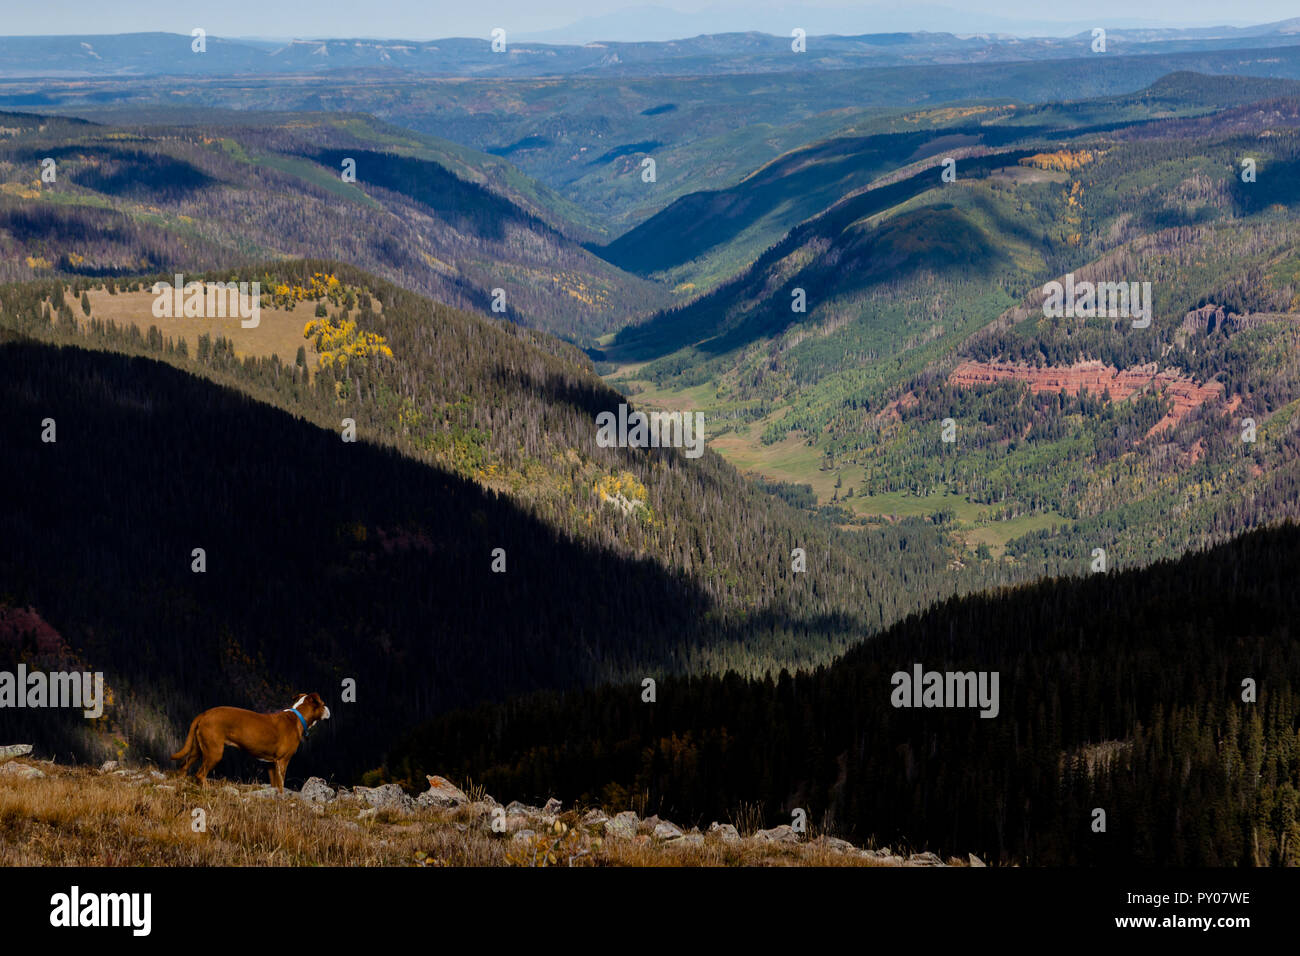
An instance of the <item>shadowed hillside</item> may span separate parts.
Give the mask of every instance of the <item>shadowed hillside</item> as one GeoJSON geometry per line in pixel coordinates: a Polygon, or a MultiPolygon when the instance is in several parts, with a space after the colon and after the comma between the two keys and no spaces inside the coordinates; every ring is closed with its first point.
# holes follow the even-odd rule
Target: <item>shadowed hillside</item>
{"type": "MultiPolygon", "coordinates": [[[[823,660],[933,597],[985,584],[979,574],[953,575],[941,530],[918,522],[846,534],[748,484],[712,452],[692,461],[673,449],[599,449],[594,442],[594,414],[618,402],[570,345],[444,308],[354,271],[323,274],[301,264],[281,267],[265,286],[310,292],[307,311],[328,323],[358,321],[394,354],[311,368],[270,355],[238,356],[228,338],[177,342],[150,328],[71,314],[78,297],[57,283],[36,283],[2,290],[11,339],[0,348],[4,445],[12,450],[3,500],[0,594],[11,609],[30,608],[72,654],[105,673],[118,705],[90,728],[77,717],[33,737],[81,752],[162,756],[193,712],[220,702],[271,708],[307,684],[334,700],[346,678],[357,680],[357,705],[343,705],[315,753],[339,776],[373,766],[396,731],[448,707],[529,690],[733,667],[760,672],[795,661],[823,660]],[[599,489],[639,487],[637,505],[624,514],[599,489]],[[806,548],[812,574],[791,574],[791,551],[806,548]],[[340,441],[342,419],[355,421],[360,442],[340,441]],[[205,549],[206,572],[193,572],[194,548],[205,549]],[[56,442],[41,442],[46,418],[56,422],[56,442]],[[492,572],[495,548],[504,549],[505,573],[492,572]]],[[[6,710],[4,724],[27,732],[42,727],[42,715],[6,710]]],[[[26,654],[21,631],[9,659],[26,654]]]]}
{"type": "Polygon", "coordinates": [[[857,840],[908,841],[945,853],[962,846],[992,860],[1042,865],[1295,865],[1300,833],[1300,644],[1293,623],[1300,612],[1300,528],[1290,524],[1147,569],[1080,580],[1052,580],[1001,593],[952,600],[909,618],[825,668],[756,682],[731,675],[662,681],[655,703],[644,703],[635,685],[530,699],[451,714],[415,732],[389,756],[388,769],[396,779],[419,779],[426,770],[469,775],[489,787],[616,804],[632,795],[673,820],[707,820],[746,800],[759,800],[767,823],[788,822],[797,807],[829,831],[857,840]],[[901,709],[891,706],[892,675],[921,663],[926,670],[1000,673],[1000,708],[990,720],[974,709],[901,709]],[[1106,832],[1092,830],[1096,807],[1106,811],[1106,832]],[[1258,689],[1258,702],[1243,702],[1245,679],[1258,689]]]}

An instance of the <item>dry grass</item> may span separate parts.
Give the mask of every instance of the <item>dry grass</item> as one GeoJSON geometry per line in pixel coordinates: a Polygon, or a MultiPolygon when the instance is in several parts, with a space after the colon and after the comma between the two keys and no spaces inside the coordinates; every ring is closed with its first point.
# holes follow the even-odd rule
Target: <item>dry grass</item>
{"type": "MultiPolygon", "coordinates": [[[[507,866],[520,861],[523,841],[492,832],[488,813],[479,805],[451,810],[419,809],[408,815],[382,809],[368,819],[359,818],[360,803],[339,801],[313,806],[291,794],[283,797],[260,795],[261,787],[214,782],[206,791],[176,774],[141,780],[84,768],[57,767],[49,763],[35,763],[48,776],[34,780],[0,773],[0,866],[409,866],[507,866]],[[198,807],[206,813],[206,832],[194,832],[191,813],[198,807]]],[[[696,845],[658,842],[644,830],[631,840],[602,837],[600,828],[583,826],[579,811],[563,813],[558,820],[579,834],[573,843],[584,851],[573,866],[876,866],[880,862],[853,854],[839,853],[817,842],[794,845],[763,844],[750,840],[727,844],[712,834],[696,845]]],[[[526,825],[549,836],[551,820],[537,819],[526,825]]]]}
{"type": "MultiPolygon", "coordinates": [[[[302,302],[292,311],[267,306],[261,309],[257,328],[243,328],[240,318],[156,317],[151,313],[155,295],[148,291],[109,293],[104,287],[87,292],[91,307],[91,318],[112,322],[121,327],[134,325],[143,334],[152,326],[156,326],[164,337],[178,342],[185,339],[190,356],[196,355],[199,336],[207,334],[214,340],[221,337],[231,340],[237,358],[252,356],[264,358],[278,355],[282,363],[293,364],[299,347],[305,348],[309,368],[315,369],[318,356],[313,342],[303,336],[303,327],[314,315],[315,302],[302,302]]],[[[83,330],[88,321],[82,310],[79,297],[65,292],[65,301],[83,330]]],[[[331,315],[338,310],[330,307],[331,315]]]]}

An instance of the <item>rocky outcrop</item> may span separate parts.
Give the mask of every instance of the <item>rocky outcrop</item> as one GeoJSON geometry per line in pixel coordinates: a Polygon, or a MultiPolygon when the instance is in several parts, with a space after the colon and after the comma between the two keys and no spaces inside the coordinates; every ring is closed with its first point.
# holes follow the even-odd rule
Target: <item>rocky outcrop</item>
{"type": "Polygon", "coordinates": [[[30,755],[33,749],[33,745],[27,744],[17,744],[0,747],[0,764],[4,764],[13,759],[30,755]]]}
{"type": "Polygon", "coordinates": [[[717,822],[713,822],[710,826],[709,831],[710,835],[716,835],[723,843],[736,843],[740,841],[741,837],[735,826],[728,824],[721,824],[717,822]]]}
{"type": "Polygon", "coordinates": [[[663,821],[654,826],[653,835],[657,840],[664,841],[670,841],[677,840],[683,837],[683,832],[679,827],[669,822],[663,821]]]}
{"type": "Polygon", "coordinates": [[[402,814],[409,814],[415,809],[416,803],[398,784],[387,784],[376,788],[356,787],[353,792],[374,810],[390,810],[402,814]]]}
{"type": "Polygon", "coordinates": [[[1085,389],[1094,397],[1109,393],[1110,401],[1123,402],[1139,391],[1162,393],[1173,402],[1168,414],[1148,431],[1150,435],[1174,426],[1195,408],[1223,394],[1223,385],[1217,381],[1201,384],[1175,370],[1159,370],[1156,362],[1121,370],[1096,360],[1082,361],[1070,366],[1033,366],[1016,363],[968,361],[959,364],[948,377],[949,384],[967,387],[995,384],[1006,381],[1025,382],[1034,394],[1063,392],[1074,397],[1085,389]]]}
{"type": "Polygon", "coordinates": [[[328,786],[322,778],[312,777],[307,780],[300,792],[300,796],[305,802],[315,804],[323,804],[335,801],[337,796],[334,790],[328,786]]]}
{"type": "MultiPolygon", "coordinates": [[[[473,800],[443,776],[427,776],[431,789],[414,800],[393,783],[377,788],[355,787],[351,798],[362,803],[359,822],[375,821],[380,810],[389,809],[406,815],[420,808],[460,813],[459,820],[472,819],[471,824],[455,823],[459,831],[487,828],[500,833],[497,810],[504,811],[504,834],[513,846],[530,847],[539,841],[548,842],[576,837],[586,853],[603,839],[631,847],[660,847],[666,852],[689,852],[710,846],[734,848],[732,852],[768,847],[796,859],[803,847],[848,858],[857,857],[877,865],[911,867],[948,865],[936,854],[928,851],[896,856],[889,848],[862,849],[845,839],[823,834],[811,840],[787,823],[742,836],[735,825],[713,821],[705,833],[696,828],[688,829],[654,814],[644,819],[630,809],[611,815],[597,808],[564,819],[562,802],[553,797],[540,807],[516,800],[503,807],[487,795],[473,800]]],[[[309,792],[331,792],[324,782],[314,778],[303,787],[304,800],[309,792]]],[[[981,867],[985,864],[972,854],[967,865],[981,867]]],[[[339,790],[340,803],[346,797],[346,789],[339,790]]],[[[959,866],[964,861],[949,861],[959,866]]]]}
{"type": "Polygon", "coordinates": [[[430,788],[418,797],[416,802],[419,806],[443,809],[449,809],[467,805],[470,801],[468,796],[444,777],[433,775],[426,776],[430,788]]]}
{"type": "Polygon", "coordinates": [[[38,779],[43,778],[47,775],[37,768],[24,763],[7,762],[0,765],[0,776],[15,777],[21,779],[38,779]]]}
{"type": "Polygon", "coordinates": [[[849,841],[838,838],[823,835],[812,841],[814,845],[822,846],[833,852],[846,854],[856,852],[857,848],[849,841]]]}
{"type": "Polygon", "coordinates": [[[799,842],[800,838],[790,825],[785,824],[766,830],[760,830],[755,833],[753,838],[759,842],[781,843],[786,844],[799,842]]]}
{"type": "MultiPolygon", "coordinates": [[[[319,776],[307,779],[299,790],[280,791],[273,786],[224,783],[204,791],[204,805],[231,799],[250,813],[273,813],[278,821],[296,820],[298,826],[342,827],[366,834],[373,850],[416,833],[488,865],[573,865],[583,857],[604,864],[644,866],[659,854],[668,865],[800,865],[944,866],[945,862],[932,852],[895,855],[888,849],[861,849],[845,839],[825,834],[812,838],[786,823],[746,835],[729,823],[712,822],[706,832],[652,815],[643,819],[630,809],[611,816],[601,809],[565,809],[556,797],[539,807],[514,800],[505,808],[489,796],[477,792],[472,799],[444,777],[429,776],[429,790],[415,799],[397,784],[335,788],[319,776]]],[[[90,788],[139,788],[140,798],[156,809],[165,796],[149,797],[151,790],[198,795],[195,783],[150,767],[119,768],[113,761],[99,767],[61,767],[49,761],[22,760],[34,749],[27,745],[0,747],[0,788],[20,788],[21,781],[63,777],[79,779],[90,788]]],[[[975,855],[947,860],[948,865],[983,867],[984,863],[975,855]]],[[[33,799],[43,798],[35,786],[33,799]]]]}
{"type": "Polygon", "coordinates": [[[1208,304],[1185,314],[1182,327],[1186,332],[1199,335],[1208,335],[1217,332],[1230,335],[1243,331],[1258,328],[1268,324],[1300,322],[1300,315],[1285,313],[1264,312],[1241,314],[1226,310],[1222,305],[1208,304]]]}
{"type": "Polygon", "coordinates": [[[604,823],[605,831],[608,836],[618,839],[630,839],[636,836],[639,823],[637,815],[632,811],[622,811],[604,823]]]}

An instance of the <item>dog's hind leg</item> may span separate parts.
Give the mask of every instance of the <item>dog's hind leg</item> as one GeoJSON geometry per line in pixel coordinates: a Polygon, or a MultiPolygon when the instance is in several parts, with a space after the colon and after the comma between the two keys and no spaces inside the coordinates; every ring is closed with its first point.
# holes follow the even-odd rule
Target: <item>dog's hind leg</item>
{"type": "Polygon", "coordinates": [[[188,775],[191,769],[199,759],[201,755],[199,748],[195,746],[188,755],[184,758],[184,762],[180,768],[180,773],[184,776],[188,775]]]}
{"type": "Polygon", "coordinates": [[[224,750],[224,741],[218,738],[207,740],[200,734],[198,739],[199,748],[202,752],[202,763],[196,777],[202,786],[207,787],[207,774],[221,761],[224,750]]]}
{"type": "Polygon", "coordinates": [[[276,787],[279,792],[284,792],[284,783],[288,760],[282,760],[271,763],[269,769],[271,781],[272,785],[276,787]]]}

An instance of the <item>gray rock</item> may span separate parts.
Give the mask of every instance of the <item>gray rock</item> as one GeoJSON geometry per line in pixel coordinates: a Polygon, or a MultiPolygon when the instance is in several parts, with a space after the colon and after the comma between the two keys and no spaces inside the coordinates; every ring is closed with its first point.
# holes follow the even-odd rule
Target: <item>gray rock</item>
{"type": "Polygon", "coordinates": [[[266,798],[273,799],[278,798],[279,792],[275,787],[267,786],[251,792],[246,796],[258,798],[266,798]]]}
{"type": "Polygon", "coordinates": [[[535,831],[528,829],[521,829],[514,833],[512,837],[513,841],[521,842],[531,840],[535,835],[535,831]]]}
{"type": "Polygon", "coordinates": [[[635,811],[624,811],[617,814],[613,818],[606,821],[604,825],[606,834],[611,837],[619,839],[632,839],[636,834],[639,821],[635,811]]]}
{"type": "Polygon", "coordinates": [[[824,846],[833,852],[840,853],[851,853],[857,851],[851,842],[838,838],[826,836],[822,836],[815,842],[819,845],[824,846]]]}
{"type": "Polygon", "coordinates": [[[767,830],[760,830],[754,834],[754,839],[759,842],[765,842],[787,844],[799,843],[799,836],[790,825],[783,824],[767,830]]]}
{"type": "Polygon", "coordinates": [[[709,826],[709,834],[718,836],[725,843],[734,843],[738,842],[742,839],[735,826],[731,824],[722,824],[715,821],[709,826]]]}
{"type": "Polygon", "coordinates": [[[562,804],[558,798],[550,797],[542,809],[543,813],[551,815],[557,815],[561,812],[562,804]]]}
{"type": "Polygon", "coordinates": [[[358,820],[369,820],[373,819],[377,816],[378,810],[372,807],[359,810],[358,815],[358,820]]]}
{"type": "Polygon", "coordinates": [[[312,777],[305,782],[300,792],[301,799],[310,804],[322,804],[331,802],[336,799],[336,792],[327,785],[323,779],[318,777],[312,777]]]}
{"type": "Polygon", "coordinates": [[[44,772],[35,767],[25,764],[7,762],[0,765],[0,775],[16,777],[20,779],[40,779],[47,776],[44,772]]]}
{"type": "Polygon", "coordinates": [[[0,764],[3,764],[10,760],[31,754],[34,745],[26,744],[16,744],[0,747],[0,764]]]}
{"type": "Polygon", "coordinates": [[[422,807],[431,807],[441,809],[450,809],[466,805],[470,802],[468,796],[444,777],[433,775],[428,775],[429,790],[419,795],[415,803],[422,807]]]}
{"type": "Polygon", "coordinates": [[[412,812],[415,806],[415,802],[398,784],[387,784],[374,788],[356,787],[353,792],[372,809],[388,809],[404,814],[412,812]]]}
{"type": "Polygon", "coordinates": [[[589,826],[603,827],[603,825],[610,819],[604,812],[598,809],[592,809],[586,813],[582,819],[583,824],[589,826]]]}
{"type": "Polygon", "coordinates": [[[684,833],[675,825],[666,821],[658,823],[654,828],[653,834],[656,839],[663,841],[672,841],[681,839],[684,833]]]}
{"type": "Polygon", "coordinates": [[[908,864],[914,866],[944,866],[942,859],[932,852],[915,853],[910,855],[907,860],[908,864]]]}
{"type": "Polygon", "coordinates": [[[537,814],[541,812],[539,808],[527,805],[517,801],[513,801],[505,807],[507,815],[523,814],[521,815],[537,814]]]}
{"type": "Polygon", "coordinates": [[[986,864],[976,855],[971,852],[968,856],[968,862],[971,867],[986,867],[986,864]]]}
{"type": "Polygon", "coordinates": [[[684,847],[694,847],[704,845],[705,841],[704,835],[696,831],[683,834],[680,838],[672,841],[667,845],[675,848],[684,847]]]}
{"type": "Polygon", "coordinates": [[[240,796],[240,791],[236,786],[230,785],[226,785],[221,788],[223,793],[237,797],[240,796]]]}
{"type": "Polygon", "coordinates": [[[119,768],[119,761],[108,760],[101,765],[99,769],[101,773],[111,773],[117,771],[119,768]]]}

